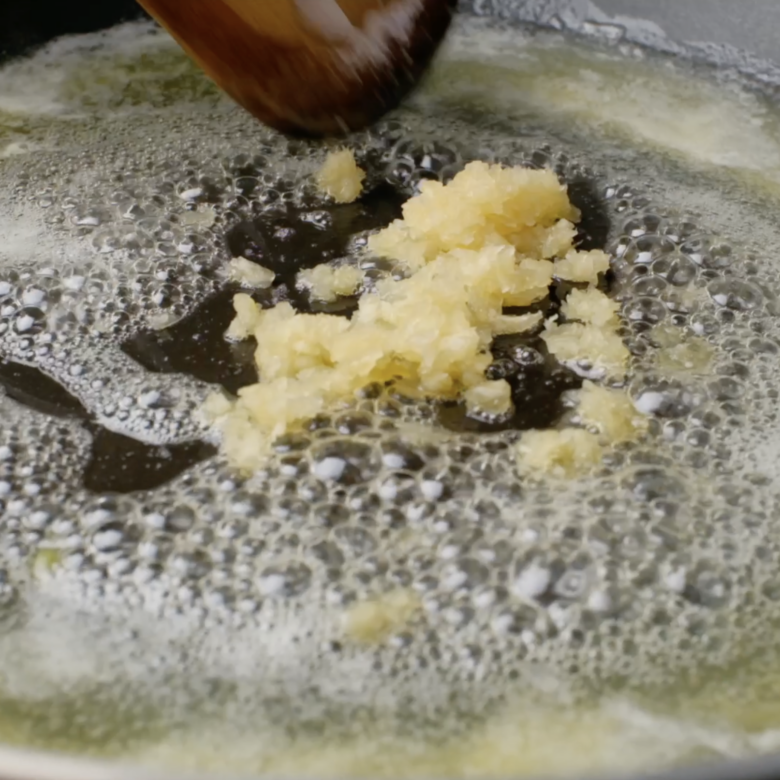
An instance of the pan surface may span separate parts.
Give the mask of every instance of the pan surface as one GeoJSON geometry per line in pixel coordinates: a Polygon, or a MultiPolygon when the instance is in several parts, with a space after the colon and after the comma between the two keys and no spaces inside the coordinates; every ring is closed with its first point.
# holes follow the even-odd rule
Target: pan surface
{"type": "MultiPolygon", "coordinates": [[[[369,195],[354,207],[336,207],[319,200],[308,184],[326,147],[287,141],[259,127],[219,94],[148,21],[60,39],[0,69],[0,742],[0,775],[17,778],[231,776],[527,776],[643,773],[689,765],[678,777],[772,777],[780,744],[778,708],[777,419],[780,126],[771,3],[738,25],[756,44],[729,37],[727,5],[708,4],[707,40],[752,47],[753,58],[723,46],[682,44],[654,23],[629,22],[620,13],[665,19],[633,4],[475,2],[465,5],[450,43],[420,94],[382,126],[349,141],[369,173],[369,195]],[[633,366],[628,390],[652,420],[649,440],[616,453],[600,474],[578,482],[522,481],[508,452],[523,428],[554,424],[567,413],[562,393],[578,385],[583,369],[523,367],[540,343],[515,343],[496,356],[497,369],[513,372],[529,412],[508,431],[471,421],[457,408],[422,407],[387,393],[315,422],[305,434],[280,443],[266,470],[248,477],[231,469],[197,411],[218,385],[232,393],[255,380],[251,346],[225,342],[235,287],[226,270],[232,256],[276,265],[278,285],[255,298],[269,306],[286,298],[305,311],[318,308],[294,287],[294,271],[357,251],[366,233],[389,223],[422,179],[451,177],[472,158],[556,168],[584,215],[580,241],[609,251],[633,366]],[[401,589],[418,594],[419,619],[368,646],[352,641],[343,626],[351,606],[401,589]],[[345,463],[335,479],[318,466],[330,458],[345,463]]],[[[1,44],[11,53],[43,36],[25,31],[1,44]]],[[[672,18],[686,40],[690,16],[672,18]]]]}

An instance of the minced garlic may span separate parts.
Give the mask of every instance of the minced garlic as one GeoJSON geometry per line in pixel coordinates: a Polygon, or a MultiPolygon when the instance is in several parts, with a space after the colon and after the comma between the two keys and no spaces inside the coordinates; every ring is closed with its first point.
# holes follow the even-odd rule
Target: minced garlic
{"type": "Polygon", "coordinates": [[[588,472],[598,465],[602,460],[603,452],[598,436],[582,429],[574,428],[565,428],[560,430],[532,430],[524,433],[517,447],[518,461],[522,469],[534,473],[548,473],[554,476],[571,477],[588,472]]]}
{"type": "Polygon", "coordinates": [[[268,289],[273,283],[276,276],[273,271],[241,257],[232,260],[229,265],[229,271],[231,279],[244,287],[254,289],[268,289]]]}
{"type": "Polygon", "coordinates": [[[372,600],[354,603],[345,614],[344,626],[346,638],[352,641],[363,644],[379,644],[394,634],[404,629],[420,610],[422,605],[419,596],[412,591],[406,590],[397,590],[372,600]]]}
{"type": "Polygon", "coordinates": [[[459,249],[475,250],[508,247],[521,258],[533,261],[548,259],[572,249],[575,232],[571,223],[579,219],[579,211],[569,202],[567,191],[552,171],[494,166],[474,161],[446,186],[436,181],[422,182],[418,196],[408,201],[403,208],[403,218],[369,239],[369,249],[376,254],[404,262],[414,270],[446,253],[459,249]]]}
{"type": "Polygon", "coordinates": [[[475,412],[489,415],[498,416],[506,414],[512,407],[511,388],[507,382],[503,381],[486,381],[476,385],[465,391],[464,396],[467,406],[475,412]]]}
{"type": "Polygon", "coordinates": [[[598,289],[592,287],[585,290],[576,289],[571,292],[563,303],[561,309],[566,320],[574,320],[601,328],[608,326],[614,330],[619,324],[618,317],[619,303],[611,299],[598,289]]]}
{"type": "Polygon", "coordinates": [[[570,251],[563,257],[556,260],[554,273],[557,278],[577,283],[598,284],[599,275],[606,272],[610,266],[609,256],[601,250],[594,250],[589,252],[582,252],[570,251]]]}
{"type": "Polygon", "coordinates": [[[605,449],[640,438],[647,431],[647,419],[638,411],[625,391],[606,388],[585,380],[582,389],[574,394],[578,402],[577,414],[581,422],[597,432],[572,427],[555,430],[534,430],[525,432],[516,448],[517,461],[524,471],[537,474],[544,473],[570,478],[587,474],[601,463],[605,449]]]}
{"type": "Polygon", "coordinates": [[[320,190],[338,203],[344,204],[353,202],[359,198],[362,192],[365,173],[357,164],[354,154],[351,150],[346,149],[328,154],[322,167],[316,174],[316,183],[320,190]]]}
{"type": "Polygon", "coordinates": [[[601,328],[592,325],[575,322],[560,325],[548,322],[542,337],[550,353],[562,363],[576,365],[586,362],[598,373],[614,377],[622,377],[625,372],[630,354],[616,329],[607,327],[601,328]]]}
{"type": "MultiPolygon", "coordinates": [[[[578,212],[569,202],[565,188],[552,171],[511,168],[472,162],[446,186],[436,182],[423,182],[420,194],[404,204],[404,217],[369,239],[370,251],[406,265],[409,276],[379,281],[371,293],[363,295],[351,320],[326,314],[297,314],[287,302],[265,311],[247,295],[235,296],[236,318],[228,334],[231,338],[255,337],[258,345],[255,356],[260,378],[257,384],[241,389],[238,400],[213,399],[205,410],[221,431],[226,454],[236,466],[249,470],[262,466],[273,439],[318,414],[350,400],[367,384],[391,382],[409,397],[464,401],[471,412],[500,417],[513,412],[511,389],[506,380],[489,381],[484,374],[492,359],[490,348],[495,336],[531,331],[542,325],[541,313],[506,315],[505,308],[529,306],[546,298],[563,256],[570,276],[595,278],[605,269],[603,253],[578,253],[573,247],[578,212]]],[[[617,331],[616,305],[595,289],[573,293],[561,324],[549,320],[542,335],[551,353],[563,361],[586,361],[610,374],[623,374],[629,355],[617,331]]],[[[341,270],[322,267],[298,277],[318,297],[354,293],[358,277],[336,279],[341,270]]],[[[568,463],[592,462],[594,455],[589,432],[552,432],[558,449],[584,447],[583,455],[540,456],[535,463],[556,463],[568,472],[568,463]]]]}
{"type": "Polygon", "coordinates": [[[236,315],[230,326],[226,335],[230,340],[237,341],[246,339],[253,335],[256,326],[258,322],[261,309],[256,304],[250,296],[242,293],[234,296],[233,303],[236,315]]]}
{"type": "Polygon", "coordinates": [[[301,271],[297,277],[298,283],[308,289],[313,299],[324,302],[332,302],[342,297],[355,295],[363,283],[364,275],[360,269],[352,266],[342,266],[337,268],[327,265],[321,265],[311,269],[301,271]]]}
{"type": "Polygon", "coordinates": [[[606,388],[586,380],[578,394],[578,414],[582,422],[597,429],[602,443],[606,445],[613,445],[635,440],[647,430],[647,418],[638,411],[625,391],[606,388]]]}

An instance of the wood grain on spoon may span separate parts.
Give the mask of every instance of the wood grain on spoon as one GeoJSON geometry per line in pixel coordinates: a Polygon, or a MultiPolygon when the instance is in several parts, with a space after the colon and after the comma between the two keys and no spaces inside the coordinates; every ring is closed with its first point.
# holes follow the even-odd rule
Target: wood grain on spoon
{"type": "Polygon", "coordinates": [[[396,106],[420,80],[449,26],[456,0],[139,0],[142,6],[166,28],[198,64],[230,96],[264,123],[289,134],[316,136],[337,134],[365,127],[396,106]]]}

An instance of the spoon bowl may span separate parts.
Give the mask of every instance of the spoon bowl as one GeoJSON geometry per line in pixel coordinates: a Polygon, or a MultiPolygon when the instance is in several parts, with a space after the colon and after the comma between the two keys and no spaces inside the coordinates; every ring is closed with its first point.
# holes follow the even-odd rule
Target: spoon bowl
{"type": "Polygon", "coordinates": [[[288,135],[315,137],[344,134],[368,126],[398,105],[420,81],[448,29],[457,0],[200,0],[196,3],[185,3],[180,0],[138,0],[141,4],[179,43],[201,68],[230,96],[262,122],[288,135]]]}

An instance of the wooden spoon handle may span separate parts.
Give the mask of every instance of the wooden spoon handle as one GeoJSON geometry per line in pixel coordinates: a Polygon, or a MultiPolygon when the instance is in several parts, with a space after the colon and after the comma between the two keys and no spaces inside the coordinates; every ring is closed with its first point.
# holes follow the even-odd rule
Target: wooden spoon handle
{"type": "Polygon", "coordinates": [[[311,35],[319,36],[322,31],[318,30],[317,20],[334,12],[327,7],[334,6],[353,27],[362,28],[367,14],[372,11],[383,10],[400,0],[223,0],[224,4],[232,10],[259,33],[278,41],[292,44],[301,43],[311,35]]]}
{"type": "MultiPolygon", "coordinates": [[[[252,2],[248,0],[218,0],[218,2],[209,2],[208,4],[214,6],[220,3],[233,12],[237,18],[242,20],[258,33],[280,43],[293,44],[300,42],[302,31],[302,20],[294,0],[256,0],[252,2]]],[[[190,15],[202,13],[202,8],[190,6],[189,11],[190,15]]]]}
{"type": "Polygon", "coordinates": [[[455,0],[193,0],[138,0],[162,24],[212,79],[239,103],[266,124],[292,134],[317,135],[338,133],[364,126],[394,106],[418,80],[448,26],[455,0]]]}

